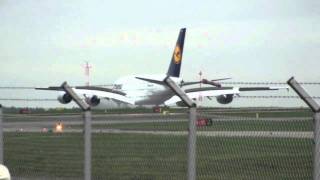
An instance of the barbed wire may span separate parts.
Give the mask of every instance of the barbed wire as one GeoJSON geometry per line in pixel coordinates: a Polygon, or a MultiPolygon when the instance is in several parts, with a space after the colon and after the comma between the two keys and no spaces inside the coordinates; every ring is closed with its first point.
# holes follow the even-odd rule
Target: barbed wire
{"type": "Polygon", "coordinates": [[[31,87],[17,86],[1,86],[0,89],[34,89],[37,87],[31,87]]]}
{"type": "MultiPolygon", "coordinates": [[[[57,101],[57,99],[53,98],[0,98],[0,101],[57,101]]],[[[292,99],[298,99],[301,97],[297,96],[233,96],[236,98],[243,98],[260,99],[273,99],[277,98],[292,99]]],[[[320,96],[313,96],[309,97],[306,98],[319,99],[320,99],[320,96]]]]}
{"type": "MultiPolygon", "coordinates": [[[[219,82],[219,83],[224,84],[238,84],[255,85],[287,85],[287,82],[241,82],[243,81],[237,82],[238,81],[230,82],[221,82],[223,81],[219,82]]],[[[300,82],[297,84],[306,85],[320,85],[320,82],[300,82]]],[[[95,86],[114,86],[114,84],[101,84],[99,85],[92,85],[95,86]]]]}
{"type": "MultiPolygon", "coordinates": [[[[221,82],[221,84],[236,84],[240,85],[238,84],[245,85],[287,85],[287,83],[285,82],[221,82]]],[[[299,82],[300,85],[320,85],[320,82],[299,82]]]]}
{"type": "MultiPolygon", "coordinates": [[[[287,83],[285,82],[239,82],[233,81],[235,82],[220,82],[221,84],[232,85],[287,85],[287,83]]],[[[34,89],[39,87],[41,86],[0,86],[0,89],[34,89]]],[[[300,85],[320,85],[320,82],[299,82],[300,85]]],[[[114,86],[114,84],[99,84],[95,85],[91,85],[91,86],[106,87],[114,86]]]]}
{"type": "MultiPolygon", "coordinates": [[[[291,99],[289,98],[294,99],[298,99],[301,97],[297,96],[234,96],[237,98],[263,98],[267,99],[280,98],[284,98],[291,99]]],[[[311,97],[307,97],[305,98],[320,99],[320,96],[309,96],[311,97]]]]}
{"type": "Polygon", "coordinates": [[[57,101],[57,99],[53,99],[45,98],[41,99],[43,98],[29,98],[31,99],[25,98],[0,98],[0,101],[57,101]]]}

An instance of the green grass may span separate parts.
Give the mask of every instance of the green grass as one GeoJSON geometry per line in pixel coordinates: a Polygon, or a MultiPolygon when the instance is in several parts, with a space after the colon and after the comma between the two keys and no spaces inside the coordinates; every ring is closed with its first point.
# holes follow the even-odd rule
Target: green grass
{"type": "MultiPolygon", "coordinates": [[[[228,138],[198,137],[197,142],[197,175],[198,179],[311,179],[312,171],[312,141],[305,139],[282,139],[260,138],[228,138]]],[[[187,161],[187,136],[169,136],[122,134],[93,134],[93,158],[92,166],[93,179],[121,179],[136,180],[179,179],[186,179],[187,161]]],[[[26,177],[31,179],[37,177],[48,179],[50,178],[79,179],[83,177],[82,171],[83,153],[83,141],[82,134],[69,134],[11,133],[5,133],[5,163],[9,168],[13,177],[26,177]]]]}
{"type": "Polygon", "coordinates": [[[198,156],[198,175],[199,179],[269,179],[311,179],[312,171],[312,144],[311,140],[283,139],[259,138],[198,138],[198,156]]]}
{"type": "Polygon", "coordinates": [[[313,123],[312,125],[312,120],[294,121],[269,121],[249,120],[244,120],[240,121],[221,121],[213,122],[212,126],[200,127],[199,130],[214,131],[312,131],[313,123]]]}

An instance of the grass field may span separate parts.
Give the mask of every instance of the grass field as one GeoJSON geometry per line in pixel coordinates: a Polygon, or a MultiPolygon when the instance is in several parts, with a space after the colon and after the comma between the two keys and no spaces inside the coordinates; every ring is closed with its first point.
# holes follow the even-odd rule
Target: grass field
{"type": "MultiPolygon", "coordinates": [[[[235,179],[245,180],[250,179],[311,179],[312,171],[312,149],[313,145],[311,139],[269,138],[238,138],[210,137],[198,136],[197,141],[197,179],[205,180],[218,179],[226,180],[235,179]]],[[[92,179],[156,180],[161,179],[186,179],[187,169],[187,136],[152,135],[148,134],[93,134],[92,163],[92,179]]],[[[4,155],[5,163],[9,168],[13,177],[25,179],[83,179],[83,138],[81,133],[65,133],[61,134],[47,133],[18,133],[5,133],[4,155]]],[[[238,112],[217,113],[199,112],[204,117],[217,116],[232,116],[243,120],[233,121],[214,121],[211,126],[196,128],[200,131],[313,131],[312,120],[272,121],[246,119],[245,117],[257,117],[255,112],[238,111],[238,112]]],[[[188,122],[151,122],[133,123],[129,121],[128,123],[120,124],[93,125],[93,128],[104,128],[128,130],[149,130],[172,131],[182,131],[188,129],[188,122]]],[[[259,117],[311,117],[309,111],[293,111],[287,112],[259,112],[259,117]]],[[[4,121],[32,121],[33,118],[18,117],[17,119],[9,119],[4,121]]],[[[170,120],[170,116],[163,115],[160,118],[158,114],[155,118],[170,120]]],[[[83,128],[78,125],[71,128],[83,128]]]]}
{"type": "MultiPolygon", "coordinates": [[[[197,179],[311,179],[312,169],[312,141],[305,139],[280,139],[258,138],[226,138],[198,137],[197,146],[197,179]]],[[[186,179],[187,160],[187,154],[186,150],[187,140],[187,136],[169,136],[126,134],[93,134],[93,165],[92,169],[93,175],[93,179],[124,179],[131,180],[186,179]]],[[[66,179],[78,179],[82,177],[83,159],[83,141],[82,134],[61,134],[19,133],[5,133],[5,163],[9,168],[14,177],[53,179],[57,178],[66,179]]]]}

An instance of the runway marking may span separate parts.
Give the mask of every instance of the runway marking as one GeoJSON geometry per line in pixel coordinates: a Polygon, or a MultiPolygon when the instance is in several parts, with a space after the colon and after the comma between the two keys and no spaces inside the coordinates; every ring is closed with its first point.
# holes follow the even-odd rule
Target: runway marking
{"type": "MultiPolygon", "coordinates": [[[[250,137],[255,138],[283,138],[306,139],[313,139],[313,132],[309,131],[300,132],[288,131],[201,131],[197,132],[198,137],[199,136],[212,137],[239,137],[246,138],[250,137]]],[[[144,134],[155,135],[178,136],[184,136],[188,134],[188,132],[186,131],[152,131],[130,130],[108,129],[94,129],[93,128],[92,133],[94,133],[127,134],[144,134]]],[[[15,129],[13,129],[5,128],[3,131],[8,132],[31,133],[29,132],[37,133],[41,133],[41,130],[37,129],[26,129],[20,132],[15,129]]],[[[81,133],[84,131],[81,129],[71,129],[67,130],[67,129],[62,133],[81,133]]]]}

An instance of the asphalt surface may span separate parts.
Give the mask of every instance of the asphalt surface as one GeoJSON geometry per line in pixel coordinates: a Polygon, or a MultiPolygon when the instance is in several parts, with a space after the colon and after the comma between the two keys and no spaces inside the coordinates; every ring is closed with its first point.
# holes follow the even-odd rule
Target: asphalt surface
{"type": "MultiPolygon", "coordinates": [[[[285,138],[306,139],[313,139],[313,132],[308,132],[310,131],[305,132],[283,131],[198,131],[196,136],[217,137],[241,137],[246,138],[250,137],[257,138],[285,138]]],[[[143,134],[156,135],[179,136],[186,136],[188,135],[188,131],[160,131],[138,130],[131,130],[109,129],[94,129],[93,128],[92,133],[98,133],[121,134],[143,134]]],[[[66,129],[62,132],[67,133],[83,133],[83,129],[66,129]]],[[[24,133],[27,132],[40,132],[42,131],[37,128],[29,128],[18,132],[24,133]]],[[[12,128],[8,128],[4,130],[6,131],[4,132],[16,132],[16,129],[12,128]]]]}
{"type": "MultiPolygon", "coordinates": [[[[84,131],[80,128],[79,128],[83,123],[83,119],[81,115],[77,114],[71,114],[67,115],[4,115],[4,132],[42,132],[55,127],[57,123],[61,122],[66,127],[63,132],[74,133],[80,133],[84,131]],[[73,128],[74,125],[78,125],[78,128],[73,128]]],[[[163,114],[110,114],[92,115],[92,124],[95,125],[122,124],[142,123],[185,122],[189,120],[187,114],[178,113],[180,114],[161,115],[163,114]]],[[[274,131],[200,131],[196,134],[200,136],[217,137],[252,137],[275,138],[313,138],[313,132],[274,131]]],[[[99,128],[95,128],[91,131],[94,133],[113,133],[142,134],[165,135],[187,135],[187,131],[141,130],[131,130],[111,129],[106,126],[99,128]]],[[[241,121],[246,120],[269,121],[302,121],[311,120],[311,117],[302,117],[278,118],[280,117],[272,118],[263,118],[241,117],[218,115],[204,115],[204,117],[210,118],[214,121],[241,121]]]]}

